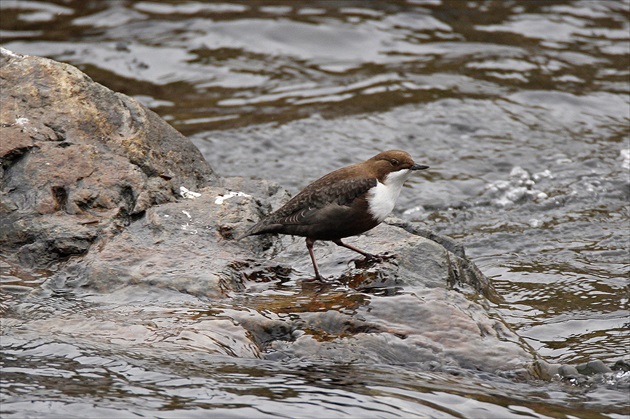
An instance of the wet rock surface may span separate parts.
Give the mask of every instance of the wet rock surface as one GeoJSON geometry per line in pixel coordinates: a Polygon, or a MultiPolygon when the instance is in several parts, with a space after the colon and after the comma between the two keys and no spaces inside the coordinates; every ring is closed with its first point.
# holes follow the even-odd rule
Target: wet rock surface
{"type": "Polygon", "coordinates": [[[180,186],[196,189],[216,181],[216,177],[195,146],[155,114],[130,97],[114,92],[95,82],[74,67],[43,58],[17,55],[5,49],[0,49],[0,138],[1,179],[0,208],[0,250],[21,265],[33,268],[46,267],[72,255],[85,254],[98,237],[115,234],[152,205],[174,201],[178,196],[180,186]]]}
{"type": "MultiPolygon", "coordinates": [[[[392,225],[382,225],[352,242],[370,252],[388,252],[392,257],[384,261],[366,261],[332,245],[315,246],[327,282],[312,281],[312,269],[303,239],[287,237],[260,237],[236,241],[232,238],[245,230],[272,202],[287,199],[286,193],[265,181],[228,178],[221,180],[221,186],[202,188],[198,198],[150,207],[145,215],[116,236],[98,243],[88,254],[71,262],[48,282],[51,290],[88,289],[106,293],[125,293],[125,289],[133,288],[135,294],[163,290],[189,295],[209,312],[202,315],[210,329],[226,327],[215,318],[230,319],[231,339],[237,348],[257,348],[249,352],[236,351],[232,345],[207,347],[226,355],[265,357],[272,359],[324,359],[335,362],[422,363],[431,368],[450,366],[496,371],[524,373],[534,357],[500,319],[492,316],[484,306],[482,293],[491,288],[486,279],[465,261],[435,242],[392,225]]],[[[184,329],[195,342],[210,331],[189,318],[176,327],[178,335],[184,329]]],[[[161,330],[162,339],[173,336],[161,330]]]]}
{"type": "MultiPolygon", "coordinates": [[[[524,378],[545,377],[545,372],[557,370],[537,363],[535,354],[489,307],[498,298],[487,278],[465,257],[463,248],[453,241],[396,218],[348,242],[371,253],[387,253],[393,257],[383,261],[367,261],[331,244],[317,245],[315,251],[326,282],[312,281],[311,264],[302,238],[264,236],[237,241],[233,239],[265,213],[285,202],[289,195],[274,183],[243,178],[217,178],[193,145],[144,107],[95,83],[73,67],[40,58],[17,56],[2,50],[2,101],[14,104],[2,109],[2,162],[1,251],[7,262],[27,270],[45,265],[54,271],[45,285],[24,298],[26,306],[67,295],[61,312],[50,311],[29,322],[29,330],[42,336],[66,336],[84,345],[113,344],[135,349],[147,344],[166,351],[195,349],[219,355],[276,360],[305,359],[337,363],[416,364],[427,370],[483,371],[524,378]],[[18,76],[32,78],[32,83],[17,83],[18,76]]],[[[15,327],[23,306],[8,307],[3,329],[15,327]]]]}

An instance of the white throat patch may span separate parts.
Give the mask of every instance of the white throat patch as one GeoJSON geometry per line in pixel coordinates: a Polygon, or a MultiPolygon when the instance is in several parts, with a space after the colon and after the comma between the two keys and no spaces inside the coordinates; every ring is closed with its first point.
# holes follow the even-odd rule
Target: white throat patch
{"type": "Polygon", "coordinates": [[[403,169],[386,175],[383,183],[377,181],[377,185],[369,191],[367,199],[368,203],[368,209],[371,215],[380,223],[390,214],[394,207],[404,182],[407,180],[411,173],[410,169],[403,169]]]}

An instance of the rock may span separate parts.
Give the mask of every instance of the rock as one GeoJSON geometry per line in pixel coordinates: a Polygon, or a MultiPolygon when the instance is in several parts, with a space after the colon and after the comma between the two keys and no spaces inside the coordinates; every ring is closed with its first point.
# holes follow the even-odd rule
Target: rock
{"type": "Polygon", "coordinates": [[[230,356],[277,359],[298,359],[391,364],[413,363],[450,372],[481,371],[535,378],[535,354],[489,307],[488,301],[499,299],[489,282],[455,242],[395,219],[347,242],[374,254],[388,253],[393,257],[384,261],[367,261],[330,243],[317,243],[315,251],[325,282],[312,281],[312,267],[303,238],[258,236],[238,241],[234,239],[264,214],[284,203],[289,197],[280,187],[265,181],[240,178],[217,179],[193,145],[136,101],[100,86],[73,67],[41,58],[20,56],[0,50],[0,70],[2,107],[2,175],[0,201],[0,250],[23,267],[54,266],[47,283],[27,298],[26,307],[49,306],[50,296],[72,294],[63,309],[41,319],[29,320],[27,329],[41,336],[94,343],[98,346],[125,345],[167,350],[192,349],[230,356]],[[185,199],[178,193],[180,186],[188,190],[185,199]],[[91,319],[106,327],[94,330],[91,319]]]}
{"type": "Polygon", "coordinates": [[[177,200],[180,186],[196,189],[216,182],[216,177],[195,146],[151,111],[130,97],[114,92],[95,82],[74,67],[44,58],[18,55],[0,47],[0,100],[3,105],[0,112],[0,251],[9,255],[23,266],[43,268],[73,255],[85,254],[98,237],[115,234],[153,205],[177,200]]]}
{"type": "Polygon", "coordinates": [[[617,361],[616,361],[614,365],[610,368],[614,371],[629,372],[630,370],[630,362],[626,362],[628,361],[621,359],[617,361]]]}
{"type": "Polygon", "coordinates": [[[580,375],[576,367],[569,365],[561,365],[559,369],[558,368],[558,373],[561,377],[571,379],[576,379],[580,375]]]}
{"type": "MultiPolygon", "coordinates": [[[[230,332],[236,348],[258,348],[258,352],[238,350],[244,356],[267,357],[271,359],[318,359],[336,362],[362,362],[396,364],[414,362],[432,368],[449,368],[489,371],[529,377],[534,374],[529,368],[534,358],[530,351],[502,320],[489,312],[481,295],[490,286],[456,256],[437,243],[399,227],[384,224],[361,236],[347,240],[371,253],[388,253],[394,257],[385,261],[367,261],[344,249],[323,243],[315,248],[322,272],[329,279],[324,283],[311,281],[313,272],[303,238],[259,236],[238,241],[233,239],[259,219],[261,215],[289,198],[286,193],[270,182],[238,178],[226,178],[219,185],[200,189],[201,196],[195,199],[153,206],[118,235],[99,241],[86,255],[71,262],[49,282],[53,289],[87,289],[104,293],[120,293],[124,288],[144,289],[147,294],[158,289],[173,291],[209,301],[214,317],[229,320],[241,333],[230,332]]],[[[231,346],[225,348],[225,356],[234,351],[231,346]]],[[[126,329],[130,320],[125,318],[123,323],[126,329]]]]}
{"type": "MultiPolygon", "coordinates": [[[[277,269],[291,269],[273,263],[255,259],[248,249],[232,239],[234,225],[243,224],[243,220],[258,218],[258,207],[253,199],[229,195],[230,190],[223,186],[201,188],[201,197],[180,202],[158,205],[148,208],[143,216],[133,222],[117,235],[101,239],[87,255],[69,262],[62,271],[52,277],[56,287],[87,287],[104,292],[111,292],[131,284],[157,288],[170,289],[200,297],[219,299],[244,289],[248,276],[246,266],[256,266],[257,274],[272,276],[277,269]]],[[[235,179],[233,183],[244,189],[254,188],[259,192],[273,194],[276,189],[266,181],[235,179]]]]}
{"type": "Polygon", "coordinates": [[[577,365],[576,368],[579,373],[585,375],[601,374],[606,373],[612,372],[612,369],[606,365],[600,360],[594,360],[586,363],[577,365]]]}
{"type": "Polygon", "coordinates": [[[543,360],[538,360],[535,364],[536,373],[539,378],[546,380],[553,380],[556,376],[560,376],[560,369],[562,365],[558,363],[554,363],[552,364],[547,362],[543,360]]]}

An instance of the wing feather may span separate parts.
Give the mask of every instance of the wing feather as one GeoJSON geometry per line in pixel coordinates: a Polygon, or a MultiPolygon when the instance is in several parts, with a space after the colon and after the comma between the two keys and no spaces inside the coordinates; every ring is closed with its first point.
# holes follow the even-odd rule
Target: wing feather
{"type": "Polygon", "coordinates": [[[305,189],[276,211],[265,217],[247,231],[242,237],[258,234],[279,232],[283,232],[285,226],[307,225],[313,222],[317,213],[326,207],[350,207],[356,199],[360,197],[377,184],[377,178],[355,178],[340,180],[322,178],[317,182],[309,185],[305,189]]]}
{"type": "Polygon", "coordinates": [[[277,223],[288,224],[297,224],[302,223],[307,219],[310,214],[327,206],[332,204],[336,204],[342,206],[350,206],[356,198],[364,194],[370,189],[376,185],[377,181],[375,178],[355,178],[335,181],[334,186],[325,184],[315,188],[308,187],[282,207],[267,217],[277,223]]]}

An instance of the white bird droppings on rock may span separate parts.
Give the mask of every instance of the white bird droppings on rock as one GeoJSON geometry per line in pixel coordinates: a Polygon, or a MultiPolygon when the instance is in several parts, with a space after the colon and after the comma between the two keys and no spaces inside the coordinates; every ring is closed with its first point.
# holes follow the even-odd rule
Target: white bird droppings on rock
{"type": "Polygon", "coordinates": [[[232,191],[226,194],[217,196],[215,200],[215,204],[222,205],[224,201],[231,198],[236,196],[251,197],[251,195],[246,194],[242,192],[232,192],[232,191]]]}
{"type": "Polygon", "coordinates": [[[201,194],[196,192],[191,191],[184,187],[185,186],[180,186],[180,195],[185,198],[188,199],[195,199],[202,195],[201,194]]]}

